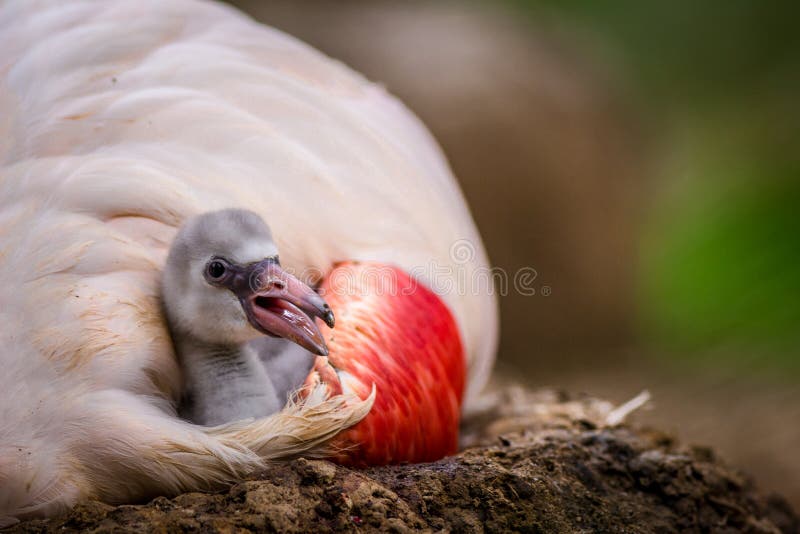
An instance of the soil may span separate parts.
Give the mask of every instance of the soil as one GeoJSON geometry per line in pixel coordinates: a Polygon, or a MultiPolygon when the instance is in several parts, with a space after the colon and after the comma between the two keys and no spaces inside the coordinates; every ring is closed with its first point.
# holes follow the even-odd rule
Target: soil
{"type": "Polygon", "coordinates": [[[553,391],[530,392],[510,387],[485,400],[482,409],[467,416],[463,431],[466,450],[434,463],[353,470],[329,462],[300,459],[276,465],[260,475],[216,494],[189,493],[170,499],[161,497],[142,505],[111,506],[95,502],[79,505],[64,517],[47,520],[36,520],[16,525],[10,532],[100,532],[183,531],[226,532],[259,531],[290,532],[426,532],[628,532],[713,532],[800,533],[800,519],[783,498],[758,492],[748,477],[718,460],[709,448],[684,448],[663,432],[627,426],[605,426],[614,406],[592,398],[575,398],[553,391]]]}

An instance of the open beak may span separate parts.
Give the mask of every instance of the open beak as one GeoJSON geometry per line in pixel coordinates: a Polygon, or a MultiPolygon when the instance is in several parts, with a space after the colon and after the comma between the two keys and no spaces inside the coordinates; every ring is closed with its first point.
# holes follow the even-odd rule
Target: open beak
{"type": "Polygon", "coordinates": [[[236,289],[236,293],[252,326],[265,334],[290,340],[315,354],[325,356],[329,353],[323,337],[315,321],[317,317],[321,319],[330,327],[334,327],[334,315],[327,303],[308,286],[295,277],[283,270],[276,259],[268,258],[246,268],[236,289]]]}

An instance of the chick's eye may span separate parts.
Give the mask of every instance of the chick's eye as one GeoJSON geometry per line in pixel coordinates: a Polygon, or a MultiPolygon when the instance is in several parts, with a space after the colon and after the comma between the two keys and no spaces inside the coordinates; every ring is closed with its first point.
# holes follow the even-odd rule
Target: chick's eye
{"type": "Polygon", "coordinates": [[[209,278],[214,279],[219,279],[225,275],[226,271],[226,267],[224,263],[220,261],[215,260],[210,262],[207,266],[206,270],[209,278]]]}

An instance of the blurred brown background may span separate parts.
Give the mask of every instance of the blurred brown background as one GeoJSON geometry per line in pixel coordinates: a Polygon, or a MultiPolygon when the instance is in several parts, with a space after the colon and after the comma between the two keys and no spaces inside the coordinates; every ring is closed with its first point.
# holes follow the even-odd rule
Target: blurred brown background
{"type": "Polygon", "coordinates": [[[713,445],[727,460],[755,475],[762,487],[779,491],[800,507],[800,397],[798,366],[800,220],[794,215],[799,182],[792,140],[797,130],[796,77],[788,66],[800,55],[796,40],[781,42],[784,18],[765,15],[755,2],[735,1],[724,16],[683,0],[648,11],[629,1],[609,11],[576,3],[519,1],[281,0],[266,2],[239,0],[233,3],[258,19],[295,36],[383,84],[420,116],[438,139],[462,185],[494,265],[513,273],[523,266],[536,268],[538,286],[551,288],[549,296],[511,293],[501,299],[502,333],[498,370],[534,385],[553,385],[622,401],[647,387],[654,395],[653,407],[638,417],[671,430],[687,442],[713,445]],[[763,68],[775,58],[785,60],[774,69],[763,68]]]}

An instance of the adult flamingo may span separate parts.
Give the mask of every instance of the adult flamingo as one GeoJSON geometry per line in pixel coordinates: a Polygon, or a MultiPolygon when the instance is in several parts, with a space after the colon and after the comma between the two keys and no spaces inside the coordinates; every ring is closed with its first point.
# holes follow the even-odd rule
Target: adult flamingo
{"type": "Polygon", "coordinates": [[[270,224],[284,266],[298,272],[328,273],[341,262],[379,262],[430,285],[426,292],[453,317],[466,368],[465,403],[475,398],[489,375],[496,343],[497,313],[493,296],[462,285],[488,266],[483,248],[461,194],[437,146],[418,120],[380,87],[281,32],[259,25],[221,4],[187,1],[31,2],[11,0],[0,8],[0,285],[0,515],[7,519],[56,513],[84,498],[127,503],[154,495],[216,487],[262,467],[267,460],[322,453],[330,438],[365,417],[372,400],[350,396],[316,397],[265,418],[209,428],[187,423],[175,415],[182,379],[158,299],[160,274],[176,230],[191,216],[229,207],[252,210],[270,224]],[[463,257],[452,254],[453,245],[466,244],[463,257]]]}

